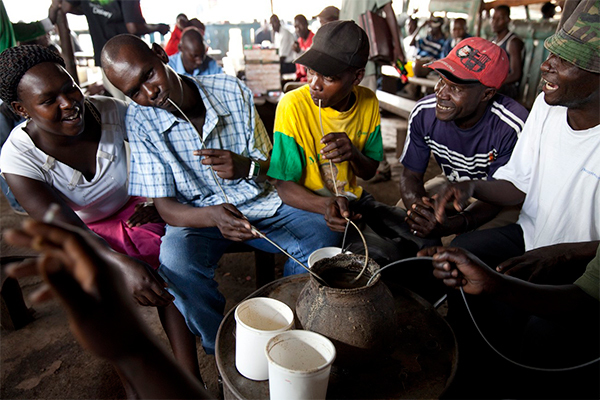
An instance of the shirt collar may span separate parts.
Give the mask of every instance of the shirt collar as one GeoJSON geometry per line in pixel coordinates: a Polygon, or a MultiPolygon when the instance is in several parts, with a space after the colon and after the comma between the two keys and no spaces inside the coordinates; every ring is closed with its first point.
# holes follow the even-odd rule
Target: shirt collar
{"type": "MultiPolygon", "coordinates": [[[[217,124],[220,117],[230,116],[230,111],[225,106],[222,101],[207,90],[198,79],[180,75],[183,80],[188,80],[194,83],[198,90],[206,109],[206,114],[203,129],[203,141],[210,134],[217,124]]],[[[158,118],[157,121],[157,127],[162,134],[167,131],[177,123],[185,121],[185,119],[178,118],[170,112],[159,108],[153,108],[158,118]]]]}

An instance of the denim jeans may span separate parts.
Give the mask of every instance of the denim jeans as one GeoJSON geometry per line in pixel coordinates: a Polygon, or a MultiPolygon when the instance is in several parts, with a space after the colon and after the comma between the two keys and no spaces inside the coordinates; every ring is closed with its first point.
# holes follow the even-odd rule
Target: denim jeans
{"type": "MultiPolygon", "coordinates": [[[[214,276],[218,261],[232,242],[223,237],[218,228],[196,228],[167,226],[161,245],[160,255],[161,265],[158,272],[168,284],[170,292],[175,296],[175,304],[184,317],[189,328],[194,334],[202,338],[203,346],[207,354],[214,354],[216,334],[223,316],[225,298],[219,291],[214,276]]],[[[314,250],[328,246],[340,246],[342,234],[329,230],[322,215],[301,210],[282,204],[272,217],[250,221],[255,227],[297,259],[306,265],[308,257],[314,250]]],[[[254,239],[244,242],[255,248],[273,253],[280,252],[273,245],[263,239],[254,239]]],[[[306,271],[290,258],[284,266],[284,275],[290,275],[306,271]]]]}

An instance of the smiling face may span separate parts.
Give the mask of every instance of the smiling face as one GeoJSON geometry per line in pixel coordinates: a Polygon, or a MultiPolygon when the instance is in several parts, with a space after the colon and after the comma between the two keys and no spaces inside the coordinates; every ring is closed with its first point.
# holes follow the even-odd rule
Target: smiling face
{"type": "Polygon", "coordinates": [[[545,101],[550,105],[559,105],[571,108],[581,108],[586,105],[589,105],[592,97],[598,97],[600,81],[600,74],[589,72],[581,69],[569,62],[562,59],[555,54],[551,53],[546,61],[541,65],[542,77],[544,81],[543,89],[545,101]]]}
{"type": "Polygon", "coordinates": [[[435,87],[436,101],[436,118],[443,121],[455,121],[456,125],[463,129],[469,128],[473,126],[477,123],[484,113],[488,103],[495,93],[494,89],[488,88],[478,82],[463,84],[456,84],[440,74],[440,79],[435,87]]]}
{"type": "Polygon", "coordinates": [[[180,106],[183,100],[183,88],[181,79],[171,68],[167,66],[168,58],[165,52],[159,45],[155,44],[151,50],[129,45],[124,45],[119,48],[118,53],[112,60],[105,69],[106,74],[111,83],[139,105],[161,108],[172,112],[176,109],[166,100],[170,98],[180,106]]]}
{"type": "Polygon", "coordinates": [[[62,66],[49,62],[44,62],[33,67],[24,74],[18,86],[17,93],[18,98],[12,105],[16,112],[23,117],[30,117],[39,131],[43,134],[63,136],[76,136],[82,133],[85,127],[84,118],[84,98],[81,91],[72,78],[62,66]]]}
{"type": "Polygon", "coordinates": [[[359,84],[364,75],[364,69],[353,70],[353,68],[335,76],[325,76],[307,67],[307,80],[309,84],[311,97],[315,105],[319,106],[319,100],[321,100],[321,107],[331,107],[339,111],[345,111],[349,108],[349,97],[352,91],[352,87],[359,84]]]}

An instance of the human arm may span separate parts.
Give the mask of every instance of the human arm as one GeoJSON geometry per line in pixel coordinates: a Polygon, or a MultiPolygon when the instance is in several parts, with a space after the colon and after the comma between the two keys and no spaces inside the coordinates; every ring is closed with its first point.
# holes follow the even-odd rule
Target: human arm
{"type": "Polygon", "coordinates": [[[118,268],[105,254],[106,248],[93,235],[81,230],[69,230],[33,221],[28,219],[21,230],[10,230],[5,233],[5,239],[13,245],[30,248],[42,252],[41,256],[31,263],[9,268],[9,275],[18,276],[37,274],[44,279],[46,287],[43,292],[37,292],[36,300],[42,300],[48,297],[48,288],[58,297],[67,311],[71,329],[75,337],[83,347],[99,357],[105,358],[123,372],[141,398],[210,398],[211,394],[204,390],[196,379],[176,363],[155,340],[148,328],[139,317],[123,287],[123,278],[118,268]]]}
{"type": "Polygon", "coordinates": [[[455,209],[460,212],[467,208],[469,199],[473,197],[490,204],[498,206],[511,206],[521,204],[525,199],[525,194],[509,181],[503,180],[469,180],[448,185],[441,191],[435,201],[435,211],[436,219],[441,223],[445,218],[445,208],[448,203],[453,203],[455,209]]]}
{"type": "Polygon", "coordinates": [[[424,173],[411,170],[410,168],[404,167],[399,182],[402,199],[407,210],[411,209],[413,204],[421,200],[422,198],[427,196],[424,186],[424,173]]]}
{"type": "Polygon", "coordinates": [[[541,317],[562,320],[570,320],[592,315],[598,315],[600,309],[599,302],[574,284],[562,285],[539,285],[497,273],[483,263],[471,254],[461,249],[453,248],[434,247],[422,250],[416,255],[421,256],[433,256],[434,276],[443,281],[445,285],[454,288],[462,287],[465,293],[476,295],[485,295],[527,312],[541,317]]]}
{"type": "MultiPolygon", "coordinates": [[[[211,165],[218,176],[224,179],[229,179],[234,180],[246,178],[248,177],[251,164],[251,158],[242,156],[227,150],[211,149],[203,149],[201,150],[195,150],[192,154],[199,156],[204,157],[201,162],[204,165],[211,165]]],[[[264,182],[267,178],[267,172],[269,168],[270,160],[256,160],[260,165],[258,178],[254,179],[257,183],[264,182]]]]}
{"type": "Polygon", "coordinates": [[[138,36],[151,33],[158,31],[161,35],[165,35],[170,29],[169,25],[163,23],[155,24],[148,24],[145,20],[142,14],[139,0],[132,1],[122,1],[121,6],[123,14],[123,18],[127,31],[131,34],[138,36]]]}
{"type": "MultiPolygon", "coordinates": [[[[28,213],[30,217],[38,221],[42,221],[45,213],[52,204],[57,204],[59,208],[55,216],[55,221],[89,231],[89,229],[57,192],[49,184],[30,178],[14,174],[5,174],[6,180],[18,201],[28,213]]],[[[147,265],[137,260],[112,250],[104,240],[98,236],[99,240],[103,242],[110,251],[105,252],[121,270],[125,277],[128,290],[139,304],[147,306],[163,306],[168,304],[174,299],[165,289],[163,280],[157,275],[153,273],[147,265]]],[[[91,231],[90,235],[94,235],[91,231]]]]}
{"type": "Polygon", "coordinates": [[[279,195],[284,203],[296,208],[324,215],[327,224],[332,231],[344,231],[347,223],[346,218],[359,219],[361,215],[353,215],[350,209],[348,198],[342,197],[330,197],[317,195],[294,181],[276,180],[275,185],[279,195]]]}
{"type": "Polygon", "coordinates": [[[329,160],[335,163],[339,163],[349,161],[355,175],[363,179],[367,180],[371,178],[375,175],[379,162],[365,155],[355,147],[346,133],[342,132],[336,132],[325,135],[320,142],[326,146],[320,152],[324,159],[329,160]]]}
{"type": "Polygon", "coordinates": [[[503,83],[504,85],[519,82],[521,78],[522,74],[522,52],[524,44],[520,39],[514,38],[508,43],[507,48],[508,56],[509,54],[510,66],[509,72],[503,83]]]}
{"type": "Polygon", "coordinates": [[[392,6],[392,1],[384,5],[383,10],[386,16],[386,21],[391,33],[392,37],[393,44],[394,50],[394,59],[392,63],[393,65],[398,58],[402,63],[406,63],[406,59],[402,49],[402,47],[399,35],[399,31],[395,13],[392,6]]]}
{"type": "Polygon", "coordinates": [[[178,202],[175,198],[166,197],[164,198],[155,198],[154,203],[159,213],[165,222],[173,226],[200,228],[217,227],[225,238],[234,241],[242,241],[252,239],[257,236],[252,231],[250,223],[238,209],[231,204],[225,203],[213,206],[200,207],[196,207],[178,202]]]}
{"type": "Polygon", "coordinates": [[[571,281],[582,274],[586,264],[593,258],[600,243],[600,241],[594,241],[590,242],[563,243],[542,247],[528,251],[521,256],[512,258],[502,263],[496,267],[497,271],[505,275],[512,276],[529,282],[550,284],[559,283],[564,283],[566,280],[571,281]]]}

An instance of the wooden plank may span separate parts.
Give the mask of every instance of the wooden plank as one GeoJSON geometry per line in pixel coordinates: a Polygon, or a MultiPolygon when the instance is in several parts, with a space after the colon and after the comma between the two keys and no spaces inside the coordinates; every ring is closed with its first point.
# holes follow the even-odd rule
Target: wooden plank
{"type": "Polygon", "coordinates": [[[415,100],[408,99],[392,94],[377,90],[376,94],[380,104],[381,108],[387,111],[395,114],[408,120],[410,113],[416,104],[415,100]]]}

